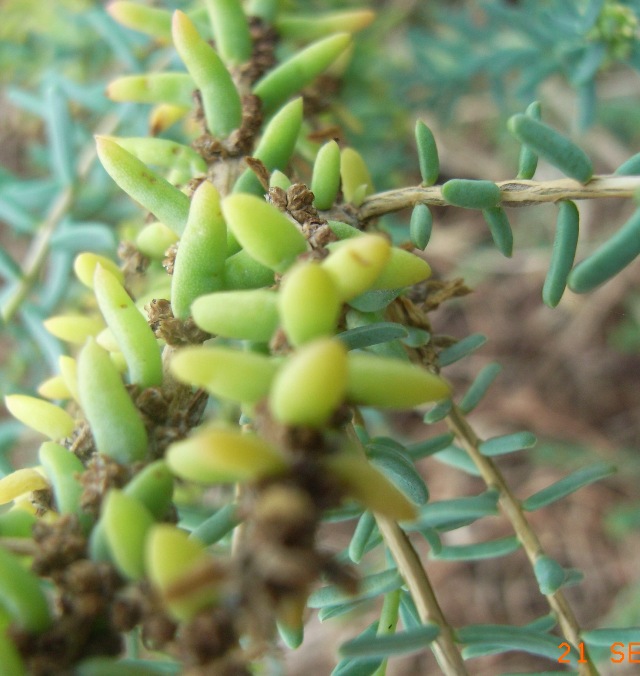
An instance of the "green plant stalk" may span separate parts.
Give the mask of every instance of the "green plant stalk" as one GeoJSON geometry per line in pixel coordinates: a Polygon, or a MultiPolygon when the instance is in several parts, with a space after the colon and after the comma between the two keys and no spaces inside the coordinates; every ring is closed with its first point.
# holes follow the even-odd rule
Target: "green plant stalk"
{"type": "MultiPolygon", "coordinates": [[[[533,567],[538,558],[545,553],[539,540],[526,518],[519,502],[508,486],[502,474],[491,459],[481,454],[479,448],[480,440],[458,407],[454,405],[446,419],[447,424],[478,469],[488,487],[499,491],[499,503],[506,517],[510,522],[533,567]]],[[[562,591],[546,595],[549,604],[555,614],[564,637],[575,647],[581,642],[580,634],[581,630],[576,618],[562,591]]],[[[598,676],[598,672],[585,647],[584,656],[586,662],[577,664],[578,672],[581,676],[598,676]]]]}
{"type": "MultiPolygon", "coordinates": [[[[553,203],[563,200],[575,200],[609,198],[633,198],[640,185],[640,176],[601,175],[595,177],[585,185],[566,178],[548,181],[535,181],[515,179],[497,182],[501,192],[499,205],[505,207],[519,207],[530,206],[541,203],[553,203]]],[[[365,198],[357,213],[358,220],[363,221],[385,214],[412,207],[419,203],[436,206],[452,206],[442,198],[442,186],[423,187],[413,186],[374,194],[365,198]]]]}
{"type": "MultiPolygon", "coordinates": [[[[467,676],[468,672],[456,643],[454,630],[448,622],[439,604],[428,576],[417,553],[406,534],[397,522],[375,512],[375,519],[386,545],[390,551],[416,605],[421,621],[425,624],[430,623],[438,625],[441,634],[431,643],[431,648],[442,671],[447,676],[467,676]]],[[[364,455],[364,450],[352,424],[348,428],[349,437],[364,455]]],[[[355,414],[359,425],[364,426],[364,421],[356,409],[355,414]]]]}
{"type": "MultiPolygon", "coordinates": [[[[380,618],[378,624],[377,635],[382,635],[395,633],[397,626],[401,594],[401,589],[386,593],[385,595],[382,607],[380,611],[380,618]]],[[[389,659],[385,659],[378,669],[374,672],[373,676],[386,676],[386,671],[389,659]]]]}

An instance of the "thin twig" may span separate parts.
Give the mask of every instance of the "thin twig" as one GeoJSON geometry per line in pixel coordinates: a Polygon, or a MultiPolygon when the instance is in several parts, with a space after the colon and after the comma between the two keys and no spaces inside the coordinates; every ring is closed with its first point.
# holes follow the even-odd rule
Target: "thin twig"
{"type": "MultiPolygon", "coordinates": [[[[574,180],[565,178],[551,181],[511,180],[496,182],[501,191],[500,206],[513,207],[529,206],[541,203],[552,203],[562,200],[576,200],[606,198],[631,198],[640,187],[640,176],[603,175],[595,177],[585,185],[574,180]]],[[[378,193],[365,198],[358,211],[358,219],[362,221],[378,216],[414,206],[419,203],[436,206],[448,206],[442,195],[442,186],[433,186],[427,187],[415,186],[378,193]]]]}
{"type": "MultiPolygon", "coordinates": [[[[5,302],[0,313],[3,321],[7,323],[11,320],[39,277],[42,269],[47,260],[51,238],[60,222],[68,212],[73,203],[77,188],[87,176],[97,156],[96,149],[93,142],[80,157],[77,166],[77,173],[76,180],[61,191],[51,207],[37,234],[32,242],[24,262],[22,275],[18,284],[5,302]]],[[[98,134],[111,134],[116,129],[121,117],[115,113],[105,116],[97,129],[98,134]]]]}
{"type": "MultiPolygon", "coordinates": [[[[432,650],[443,673],[447,676],[467,676],[468,672],[460,652],[456,644],[454,630],[447,621],[435,595],[432,585],[416,551],[405,533],[396,522],[380,514],[374,513],[376,522],[388,548],[391,553],[415,603],[421,620],[424,624],[429,623],[439,626],[439,634],[432,644],[432,650]]],[[[350,437],[364,453],[363,449],[352,425],[349,425],[348,430],[350,437]]],[[[362,418],[356,409],[356,417],[362,424],[362,418]]]]}
{"type": "MultiPolygon", "coordinates": [[[[510,522],[532,565],[545,553],[540,542],[526,519],[520,504],[509,488],[503,476],[491,459],[481,454],[479,448],[481,441],[475,433],[458,407],[454,405],[447,418],[447,424],[478,469],[488,487],[498,491],[500,506],[510,522]]],[[[560,590],[546,596],[549,604],[555,614],[564,637],[575,647],[580,643],[580,628],[575,616],[564,595],[560,590]]],[[[585,647],[584,656],[586,663],[577,663],[578,671],[582,676],[597,676],[598,672],[585,647]]]]}
{"type": "Polygon", "coordinates": [[[436,624],[439,628],[439,634],[432,644],[433,653],[443,673],[449,676],[466,676],[468,672],[455,641],[454,630],[448,623],[440,607],[427,574],[413,546],[405,533],[397,523],[382,515],[376,513],[375,516],[378,527],[393,557],[415,603],[421,620],[425,624],[436,624]]]}

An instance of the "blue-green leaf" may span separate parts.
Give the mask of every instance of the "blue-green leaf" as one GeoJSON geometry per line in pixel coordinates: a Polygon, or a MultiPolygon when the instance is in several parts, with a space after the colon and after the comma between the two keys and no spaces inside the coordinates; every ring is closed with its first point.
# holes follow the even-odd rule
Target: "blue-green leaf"
{"type": "Polygon", "coordinates": [[[71,185],[75,177],[75,151],[73,145],[74,132],[73,123],[69,113],[67,100],[58,86],[50,86],[45,93],[47,134],[50,148],[53,174],[58,178],[63,185],[71,185]]]}
{"type": "Polygon", "coordinates": [[[242,519],[238,513],[237,505],[234,503],[229,503],[220,508],[211,516],[204,521],[196,528],[192,532],[190,537],[196,538],[207,545],[210,545],[220,540],[228,533],[240,523],[242,519]]]}
{"type": "Polygon", "coordinates": [[[411,529],[427,527],[438,528],[454,522],[469,520],[475,520],[482,517],[497,514],[498,492],[491,490],[476,496],[433,502],[421,507],[418,519],[411,525],[411,529]]]}
{"type": "Polygon", "coordinates": [[[445,367],[467,356],[485,344],[487,340],[486,336],[479,334],[472,334],[459,341],[455,344],[441,351],[438,356],[440,366],[445,367]]]}
{"type": "Polygon", "coordinates": [[[373,657],[368,658],[344,659],[339,662],[331,673],[331,676],[373,676],[383,662],[383,658],[373,657]]]}
{"type": "Polygon", "coordinates": [[[14,471],[14,468],[7,456],[12,447],[24,430],[23,424],[14,419],[10,418],[0,422],[0,476],[4,476],[14,471]]]}
{"type": "Polygon", "coordinates": [[[350,559],[355,563],[359,563],[361,560],[368,542],[376,527],[375,518],[371,512],[367,510],[362,515],[359,520],[351,540],[348,550],[350,559]]]}
{"type": "Polygon", "coordinates": [[[424,415],[423,420],[426,424],[433,424],[442,420],[449,414],[452,408],[452,400],[445,400],[440,402],[434,406],[424,415]]]}
{"type": "Polygon", "coordinates": [[[8,224],[16,233],[32,234],[35,230],[37,226],[36,219],[30,215],[27,211],[8,195],[4,194],[0,194],[0,219],[8,224]]]}
{"type": "Polygon", "coordinates": [[[417,442],[406,447],[406,452],[412,459],[416,460],[433,455],[449,447],[454,439],[454,433],[445,433],[423,441],[417,442]]]}
{"type": "Polygon", "coordinates": [[[292,650],[297,649],[302,644],[304,637],[304,625],[301,625],[294,628],[286,626],[277,621],[276,625],[280,636],[287,647],[292,650]]]}
{"type": "Polygon", "coordinates": [[[609,463],[602,462],[583,468],[577,471],[533,495],[526,499],[522,504],[522,508],[527,511],[533,511],[549,505],[567,496],[581,488],[613,474],[617,471],[616,467],[609,463]]]}
{"type": "Polygon", "coordinates": [[[504,455],[516,451],[533,447],[537,441],[536,436],[529,432],[521,432],[492,438],[481,443],[478,450],[485,456],[495,456],[504,455]]]}
{"type": "Polygon", "coordinates": [[[376,290],[366,292],[350,300],[348,304],[352,307],[362,312],[373,312],[381,310],[386,307],[402,293],[402,289],[397,289],[393,290],[376,290]]]}
{"type": "Polygon", "coordinates": [[[460,402],[459,407],[462,412],[466,414],[473,410],[479,403],[486,393],[488,389],[502,369],[500,365],[496,363],[491,363],[486,366],[480,371],[460,402]]]}
{"type": "MultiPolygon", "coordinates": [[[[458,639],[463,643],[474,648],[476,657],[479,645],[499,647],[504,651],[513,650],[539,655],[550,659],[557,663],[558,655],[558,645],[560,641],[558,637],[539,632],[532,631],[524,627],[517,627],[501,625],[470,625],[457,631],[458,639]]],[[[463,651],[463,657],[469,658],[466,647],[463,651]]],[[[574,658],[576,651],[572,651],[574,658]]]]}
{"type": "Polygon", "coordinates": [[[434,624],[429,624],[392,634],[371,636],[360,636],[341,645],[338,652],[345,657],[380,657],[385,658],[396,655],[422,650],[439,635],[439,627],[434,624]]]}
{"type": "Polygon", "coordinates": [[[414,327],[405,327],[408,336],[401,338],[401,342],[409,347],[416,348],[421,347],[429,343],[431,339],[431,335],[428,331],[414,327]]]}
{"type": "Polygon", "coordinates": [[[379,595],[399,588],[403,583],[402,578],[396,569],[390,569],[364,577],[360,582],[358,591],[354,595],[350,594],[343,588],[336,585],[328,585],[317,590],[310,595],[307,605],[312,608],[321,608],[348,602],[352,603],[358,601],[375,597],[379,595]]]}
{"type": "MultiPolygon", "coordinates": [[[[374,657],[362,657],[360,658],[349,658],[341,660],[331,673],[331,676],[372,676],[383,662],[382,658],[374,657]]],[[[378,623],[376,620],[360,634],[359,638],[375,637],[377,632],[378,623]]]]}
{"type": "Polygon", "coordinates": [[[416,504],[421,505],[426,503],[429,498],[429,493],[424,481],[411,461],[401,453],[395,450],[378,448],[369,451],[368,456],[371,462],[391,480],[394,485],[416,504]]]}
{"type": "Polygon", "coordinates": [[[402,623],[406,630],[410,630],[422,626],[422,623],[414,600],[409,592],[405,590],[401,590],[401,592],[399,612],[402,623]]]}
{"type": "Polygon", "coordinates": [[[331,619],[353,612],[355,610],[362,609],[363,603],[362,599],[357,601],[342,603],[323,607],[318,610],[318,618],[321,623],[331,619]]]}
{"type": "Polygon", "coordinates": [[[22,278],[22,271],[20,267],[16,262],[4,248],[0,248],[0,275],[4,280],[16,282],[22,278]]]}
{"type": "Polygon", "coordinates": [[[609,648],[614,642],[628,643],[637,642],[640,635],[640,626],[633,627],[611,628],[603,628],[581,632],[581,637],[589,646],[600,647],[605,647],[609,648]]]}
{"type": "Polygon", "coordinates": [[[95,252],[115,252],[117,245],[117,237],[113,228],[107,224],[90,222],[80,223],[70,223],[66,222],[57,229],[51,239],[51,248],[75,252],[82,252],[86,251],[95,252]]]}
{"type": "Polygon", "coordinates": [[[616,175],[630,176],[633,175],[640,175],[640,153],[636,153],[627,160],[616,169],[614,173],[616,175]]]}
{"type": "Polygon", "coordinates": [[[433,219],[432,214],[427,205],[423,204],[417,204],[413,209],[410,221],[410,238],[413,245],[420,250],[424,250],[429,242],[432,230],[433,219]]]}
{"type": "Polygon", "coordinates": [[[480,472],[467,453],[462,449],[454,445],[453,445],[437,453],[434,457],[439,461],[447,465],[460,469],[473,476],[481,476],[480,472]]]}
{"type": "Polygon", "coordinates": [[[347,330],[337,335],[337,336],[346,346],[348,350],[365,348],[374,345],[387,342],[395,339],[408,337],[407,330],[400,324],[389,322],[378,322],[378,323],[362,326],[347,330]]]}
{"type": "Polygon", "coordinates": [[[511,554],[521,547],[520,543],[516,535],[480,543],[469,545],[443,546],[439,552],[432,552],[432,558],[440,560],[470,561],[494,558],[511,554]]]}
{"type": "Polygon", "coordinates": [[[533,567],[534,571],[541,593],[547,595],[555,593],[563,585],[565,578],[565,570],[556,560],[548,556],[542,555],[536,560],[533,567]]]}

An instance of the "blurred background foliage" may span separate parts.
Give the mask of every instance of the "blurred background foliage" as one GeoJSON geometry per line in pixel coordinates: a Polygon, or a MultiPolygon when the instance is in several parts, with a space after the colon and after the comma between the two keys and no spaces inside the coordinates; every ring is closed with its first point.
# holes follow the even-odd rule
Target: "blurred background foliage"
{"type": "MultiPolygon", "coordinates": [[[[540,299],[555,223],[554,206],[510,210],[515,234],[515,257],[506,260],[497,253],[479,213],[456,209],[434,209],[435,228],[427,253],[437,278],[463,277],[476,290],[469,299],[452,302],[435,316],[438,331],[460,338],[477,331],[490,337],[483,351],[448,372],[461,390],[487,362],[498,360],[505,370],[485,402],[474,415],[474,427],[486,437],[526,428],[545,441],[531,456],[507,461],[505,471],[515,491],[523,496],[584,462],[605,456],[624,468],[619,477],[595,486],[544,515],[548,521],[536,524],[553,556],[600,581],[596,592],[584,599],[579,588],[567,592],[585,624],[640,624],[640,600],[636,570],[640,552],[638,505],[640,414],[640,266],[636,265],[588,297],[567,296],[555,311],[543,306],[540,299]]],[[[359,36],[350,65],[341,84],[335,115],[349,142],[366,156],[378,191],[420,182],[412,126],[419,116],[434,130],[441,156],[441,181],[456,177],[504,180],[515,176],[519,149],[505,130],[506,118],[539,98],[545,121],[574,136],[593,158],[597,173],[609,173],[640,148],[640,0],[380,0],[368,3],[378,11],[378,20],[359,36]]],[[[107,15],[103,3],[90,0],[3,0],[0,27],[0,279],[0,303],[11,316],[2,325],[0,379],[2,392],[31,391],[56,369],[63,345],[42,328],[43,317],[82,306],[83,298],[71,275],[74,254],[87,249],[114,256],[123,223],[135,209],[93,160],[93,135],[100,127],[127,137],[146,134],[148,108],[109,103],[102,92],[113,76],[166,66],[169,56],[143,36],[119,26],[107,15]]],[[[507,585],[500,612],[489,615],[514,623],[526,622],[509,607],[546,612],[525,596],[536,584],[522,584],[519,566],[506,562],[463,566],[433,575],[453,624],[486,620],[480,599],[471,609],[464,594],[498,577],[507,585]]],[[[579,257],[620,226],[633,207],[615,199],[580,204],[582,231],[579,257]]],[[[426,463],[430,485],[442,485],[440,499],[460,494],[464,489],[449,468],[426,463]]],[[[363,6],[364,1],[312,0],[304,3],[282,0],[282,8],[312,12],[363,6]]],[[[22,428],[15,421],[0,421],[0,450],[4,468],[22,428]]],[[[406,239],[407,212],[383,219],[396,238],[406,239]]],[[[398,419],[402,435],[424,435],[419,419],[398,419]]],[[[555,178],[554,169],[541,163],[537,179],[555,178]]],[[[311,641],[306,653],[308,660],[324,658],[311,641]]],[[[190,2],[166,2],[164,7],[189,9],[190,2]]],[[[291,668],[306,668],[296,653],[291,668]]],[[[408,669],[429,668],[415,659],[408,669]]]]}

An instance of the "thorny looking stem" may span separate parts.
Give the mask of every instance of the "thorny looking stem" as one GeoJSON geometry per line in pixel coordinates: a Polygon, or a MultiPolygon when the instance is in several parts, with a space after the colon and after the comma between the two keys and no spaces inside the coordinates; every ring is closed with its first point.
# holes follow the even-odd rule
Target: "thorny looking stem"
{"type": "MultiPolygon", "coordinates": [[[[604,175],[595,177],[585,185],[571,179],[561,179],[543,182],[514,179],[496,183],[501,191],[500,205],[504,207],[518,207],[529,206],[541,203],[552,203],[564,200],[575,200],[605,198],[632,198],[640,186],[640,176],[626,176],[604,175]]],[[[378,193],[367,197],[360,207],[357,215],[359,220],[364,221],[374,217],[412,207],[419,203],[436,206],[448,206],[442,195],[441,186],[422,187],[415,186],[378,193]]]]}
{"type": "MultiPolygon", "coordinates": [[[[446,676],[467,676],[468,672],[455,641],[454,630],[448,623],[439,605],[430,581],[417,553],[406,534],[396,522],[376,512],[375,517],[379,529],[388,548],[391,553],[415,603],[422,622],[436,624],[440,631],[438,636],[433,642],[431,647],[440,667],[446,676]]],[[[351,439],[362,449],[352,424],[348,429],[351,439]]],[[[363,422],[356,409],[355,414],[359,424],[363,422]]]]}
{"type": "MultiPolygon", "coordinates": [[[[540,542],[527,521],[519,502],[508,487],[503,476],[490,458],[482,455],[479,450],[480,440],[457,407],[453,406],[447,418],[447,424],[478,469],[488,487],[496,489],[499,493],[500,506],[511,523],[532,565],[544,553],[540,542]]],[[[562,592],[558,591],[545,596],[555,614],[564,637],[576,647],[580,641],[580,628],[573,612],[562,592]]],[[[578,672],[583,676],[597,676],[598,672],[585,649],[584,656],[586,663],[577,664],[578,672]]]]}

